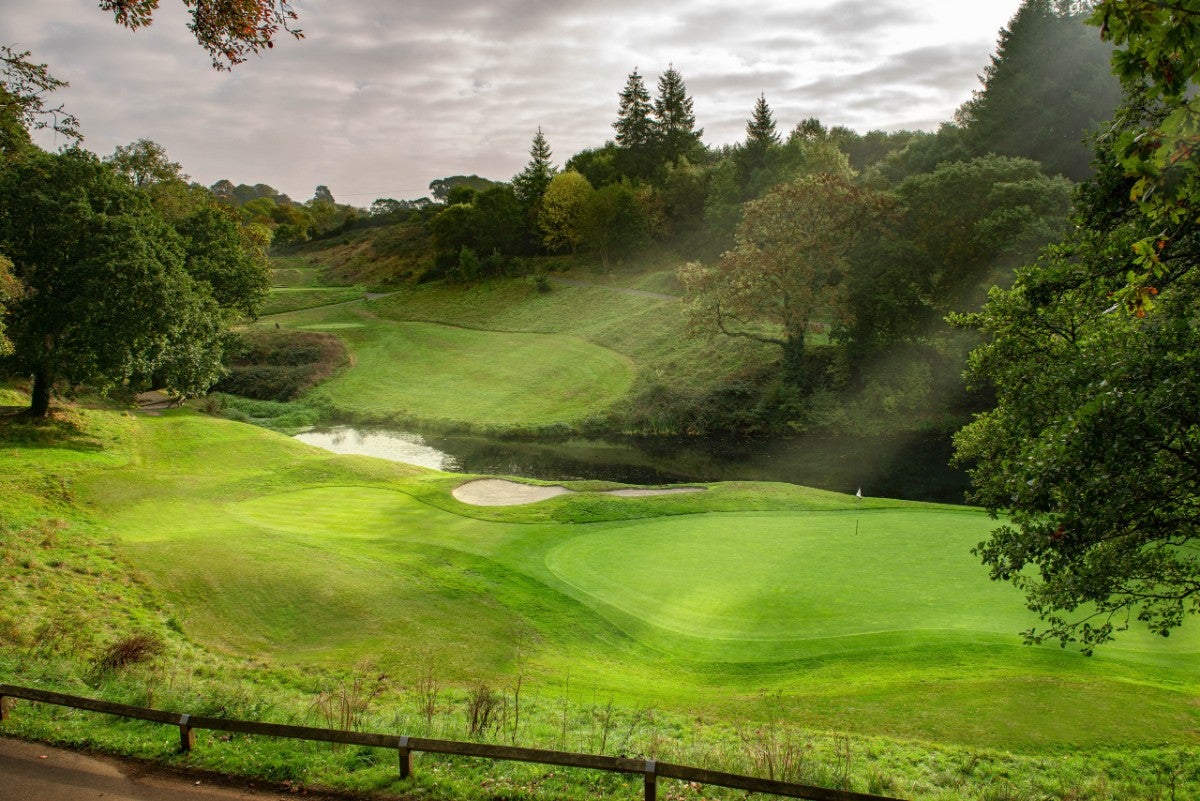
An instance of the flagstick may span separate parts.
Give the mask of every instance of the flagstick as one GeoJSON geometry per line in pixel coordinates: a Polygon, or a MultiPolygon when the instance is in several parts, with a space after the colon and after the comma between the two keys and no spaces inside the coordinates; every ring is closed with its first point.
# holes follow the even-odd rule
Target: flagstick
{"type": "Polygon", "coordinates": [[[855,534],[858,535],[859,531],[859,520],[861,512],[861,505],[863,498],[861,487],[859,487],[856,492],[857,503],[856,506],[856,525],[855,534]]]}

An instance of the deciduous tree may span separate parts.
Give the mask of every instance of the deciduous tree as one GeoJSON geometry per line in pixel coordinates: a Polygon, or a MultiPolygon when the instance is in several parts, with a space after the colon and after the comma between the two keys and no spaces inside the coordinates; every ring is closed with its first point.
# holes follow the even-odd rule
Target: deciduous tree
{"type": "Polygon", "coordinates": [[[967,319],[990,337],[972,356],[972,375],[995,389],[997,405],[961,432],[956,440],[960,458],[973,464],[974,500],[1007,519],[978,550],[994,578],[1017,584],[1045,625],[1026,632],[1030,640],[1078,641],[1088,652],[1136,621],[1165,636],[1200,609],[1200,332],[1195,310],[1200,306],[1200,156],[1200,114],[1193,88],[1200,73],[1200,8],[1194,2],[1098,2],[1092,18],[1120,49],[1113,61],[1128,90],[1111,135],[1098,148],[1097,175],[1082,187],[1070,236],[1020,272],[1012,289],[994,292],[983,312],[967,319]]]}
{"type": "Polygon", "coordinates": [[[219,376],[221,348],[206,317],[220,313],[205,289],[196,285],[183,267],[183,250],[178,234],[154,212],[148,198],[92,155],[76,149],[54,154],[36,152],[0,173],[0,250],[9,255],[25,292],[10,305],[8,320],[16,364],[34,378],[30,413],[46,415],[52,391],[57,382],[88,383],[103,389],[138,375],[149,376],[188,350],[191,366],[173,374],[187,385],[167,387],[193,391],[219,376]]]}
{"type": "Polygon", "coordinates": [[[587,241],[592,198],[595,191],[583,176],[572,170],[555,175],[548,187],[544,196],[539,222],[545,246],[552,251],[576,250],[587,241]]]}
{"type": "Polygon", "coordinates": [[[838,319],[847,313],[843,295],[846,272],[853,249],[891,213],[895,202],[888,196],[855,185],[840,176],[818,175],[777,186],[761,199],[747,203],[733,249],[724,254],[717,265],[708,268],[692,262],[679,273],[686,289],[689,314],[695,323],[733,337],[741,337],[777,345],[782,349],[784,378],[792,384],[804,384],[805,348],[811,321],[816,317],[826,321],[838,319]]]}

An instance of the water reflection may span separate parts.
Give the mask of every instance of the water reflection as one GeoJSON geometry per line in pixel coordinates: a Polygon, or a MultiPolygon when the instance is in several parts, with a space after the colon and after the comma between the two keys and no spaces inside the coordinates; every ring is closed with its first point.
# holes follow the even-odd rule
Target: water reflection
{"type": "Polygon", "coordinates": [[[518,441],[469,436],[338,428],[299,435],[302,440],[343,453],[362,453],[449,471],[527,477],[548,480],[603,479],[633,484],[649,484],[743,480],[788,482],[853,494],[861,486],[864,495],[956,503],[962,503],[968,482],[965,472],[948,467],[952,449],[948,437],[923,436],[883,437],[812,436],[793,439],[642,437],[578,438],[550,441],[518,441]]]}
{"type": "Polygon", "coordinates": [[[444,471],[460,470],[458,462],[453,456],[427,444],[419,434],[380,430],[365,430],[347,426],[340,426],[331,428],[314,430],[296,435],[296,439],[336,453],[367,455],[444,471]]]}

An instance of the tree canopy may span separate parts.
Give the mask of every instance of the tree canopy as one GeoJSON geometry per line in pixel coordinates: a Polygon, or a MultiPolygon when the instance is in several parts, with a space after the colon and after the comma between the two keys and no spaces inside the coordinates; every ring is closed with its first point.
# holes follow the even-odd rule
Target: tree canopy
{"type": "Polygon", "coordinates": [[[710,326],[725,335],[775,344],[783,349],[783,373],[794,383],[804,381],[804,353],[810,325],[818,314],[824,322],[845,313],[844,284],[851,254],[866,234],[882,223],[895,203],[889,196],[858,186],[841,177],[822,173],[775,187],[762,198],[746,204],[733,249],[724,254],[716,266],[707,268],[693,262],[680,272],[691,316],[702,326],[710,326]]]}
{"type": "Polygon", "coordinates": [[[1200,73],[1200,9],[1195,3],[1098,2],[1091,19],[1113,43],[1126,46],[1113,59],[1128,94],[1111,133],[1098,144],[1096,175],[1079,189],[1070,233],[1019,273],[1010,290],[995,290],[982,312],[965,318],[989,337],[970,359],[973,379],[993,387],[997,403],[956,437],[959,458],[972,466],[974,500],[1009,520],[977,549],[994,577],[1018,585],[1045,624],[1026,633],[1031,640],[1078,641],[1088,652],[1137,620],[1164,637],[1200,608],[1200,414],[1200,325],[1194,313],[1199,304],[1200,186],[1196,153],[1198,109],[1191,89],[1200,73]]]}
{"type": "Polygon", "coordinates": [[[77,149],[55,154],[36,152],[0,172],[0,250],[10,256],[23,293],[9,305],[7,316],[15,363],[34,378],[30,412],[42,416],[48,411],[52,387],[59,382],[107,387],[138,376],[166,370],[169,390],[196,391],[209,385],[220,372],[219,311],[205,288],[197,285],[184,269],[184,251],[177,233],[154,212],[148,198],[92,155],[77,149]]]}

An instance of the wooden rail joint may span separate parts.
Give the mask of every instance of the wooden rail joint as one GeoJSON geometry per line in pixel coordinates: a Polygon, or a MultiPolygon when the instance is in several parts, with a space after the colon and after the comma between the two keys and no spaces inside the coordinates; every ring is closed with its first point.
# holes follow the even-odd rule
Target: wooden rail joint
{"type": "Polygon", "coordinates": [[[407,779],[412,775],[413,767],[413,760],[412,751],[409,747],[409,736],[400,736],[398,748],[399,766],[399,775],[401,779],[407,779]]]}
{"type": "Polygon", "coordinates": [[[180,715],[178,724],[180,733],[180,749],[184,752],[190,752],[195,746],[195,733],[193,727],[189,726],[190,714],[185,713],[180,715]]]}
{"type": "Polygon", "coordinates": [[[645,761],[644,776],[644,793],[645,801],[656,801],[657,791],[657,760],[650,759],[645,761]]]}

